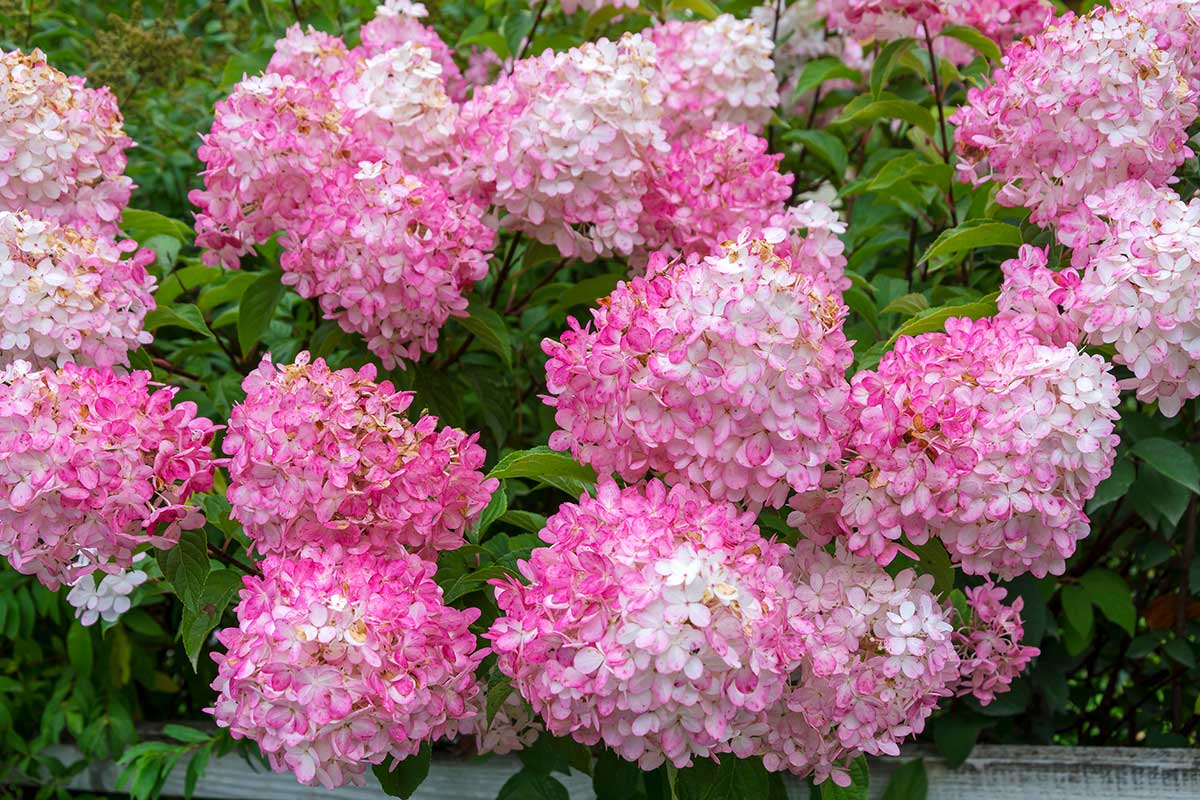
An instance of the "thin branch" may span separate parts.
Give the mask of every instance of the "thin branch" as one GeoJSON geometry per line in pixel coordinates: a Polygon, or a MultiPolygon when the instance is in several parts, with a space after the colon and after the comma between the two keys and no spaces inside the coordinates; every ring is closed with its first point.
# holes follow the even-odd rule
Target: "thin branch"
{"type": "Polygon", "coordinates": [[[537,291],[545,286],[564,269],[569,260],[565,258],[559,261],[544,277],[519,299],[509,304],[505,312],[507,314],[515,314],[522,310],[537,291]]]}
{"type": "Polygon", "coordinates": [[[495,282],[490,300],[490,305],[495,306],[499,298],[504,284],[507,280],[513,266],[515,253],[519,243],[524,236],[518,231],[510,241],[500,269],[495,282]]]}
{"type": "Polygon", "coordinates": [[[515,63],[523,58],[533,43],[534,37],[544,12],[548,4],[548,0],[542,0],[537,9],[529,32],[525,38],[510,68],[515,67],[515,63]]]}
{"type": "MultiPolygon", "coordinates": [[[[926,45],[930,60],[931,77],[937,109],[939,126],[941,138],[941,154],[945,163],[949,166],[951,162],[949,140],[945,118],[943,93],[933,41],[927,25],[923,23],[922,28],[926,45]]],[[[947,183],[947,202],[953,226],[958,227],[958,218],[953,193],[953,173],[952,171],[947,183]]],[[[966,278],[964,265],[963,279],[965,284],[966,278]]]]}

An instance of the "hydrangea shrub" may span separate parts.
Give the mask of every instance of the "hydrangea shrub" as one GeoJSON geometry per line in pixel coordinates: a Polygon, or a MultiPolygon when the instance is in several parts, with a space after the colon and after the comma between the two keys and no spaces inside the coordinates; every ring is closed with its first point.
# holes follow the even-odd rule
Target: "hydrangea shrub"
{"type": "MultiPolygon", "coordinates": [[[[91,761],[117,760],[123,791],[151,800],[179,768],[190,796],[210,759],[236,751],[312,787],[376,784],[408,798],[438,758],[504,755],[522,765],[497,797],[565,797],[556,773],[591,774],[598,800],[778,797],[799,783],[826,797],[866,798],[869,760],[926,740],[957,764],[976,741],[1165,746],[1198,744],[1200,445],[1200,168],[1194,150],[1200,94],[1200,6],[1189,0],[1131,0],[1065,10],[1045,0],[552,1],[343,3],[267,0],[254,9],[216,2],[186,16],[157,1],[106,21],[72,1],[82,39],[60,36],[63,12],[0,10],[7,109],[0,111],[0,746],[0,781],[15,775],[61,790],[76,769],[49,753],[67,743],[91,761]]],[[[890,798],[922,799],[919,780],[888,786],[890,798]]]]}

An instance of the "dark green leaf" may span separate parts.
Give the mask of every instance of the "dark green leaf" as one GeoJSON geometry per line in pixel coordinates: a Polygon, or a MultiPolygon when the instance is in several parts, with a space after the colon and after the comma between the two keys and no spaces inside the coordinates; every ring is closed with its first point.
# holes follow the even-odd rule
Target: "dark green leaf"
{"type": "Polygon", "coordinates": [[[944,757],[951,768],[957,767],[966,761],[974,747],[980,731],[989,725],[986,721],[961,714],[949,714],[936,719],[934,723],[934,743],[939,753],[944,757]]]}
{"type": "Polygon", "coordinates": [[[899,313],[909,317],[927,310],[930,308],[929,300],[925,295],[917,293],[909,293],[890,302],[880,313],[899,313]]]}
{"type": "Polygon", "coordinates": [[[547,773],[538,772],[527,769],[523,769],[507,781],[500,790],[496,800],[569,800],[569,795],[565,787],[558,781],[547,773]]]}
{"type": "Polygon", "coordinates": [[[1200,493],[1200,472],[1191,453],[1177,442],[1162,438],[1141,439],[1133,445],[1132,452],[1148,466],[1169,479],[1183,486],[1193,493],[1200,493]]]}
{"type": "Polygon", "coordinates": [[[246,357],[253,351],[274,317],[276,309],[285,292],[284,287],[281,282],[282,272],[278,270],[273,270],[258,277],[245,291],[240,301],[237,328],[237,333],[242,356],[246,357]]]}
{"type": "Polygon", "coordinates": [[[181,742],[192,744],[205,743],[209,741],[213,738],[211,734],[199,729],[185,725],[169,723],[164,726],[163,731],[164,734],[181,742]]]}
{"type": "Polygon", "coordinates": [[[241,576],[229,569],[221,569],[210,573],[202,594],[199,607],[194,610],[185,607],[182,617],[180,633],[184,648],[194,670],[197,668],[199,656],[210,633],[219,623],[230,601],[243,584],[241,576]]]}
{"type": "Polygon", "coordinates": [[[505,567],[497,565],[491,565],[472,572],[457,576],[448,585],[443,587],[444,593],[443,601],[447,604],[486,585],[490,580],[499,579],[513,574],[511,570],[505,567]]]}
{"type": "Polygon", "coordinates": [[[1119,460],[1114,464],[1111,475],[1099,484],[1095,493],[1088,506],[1089,513],[1105,506],[1125,496],[1129,490],[1134,481],[1136,473],[1132,464],[1124,460],[1119,460]]]}
{"type": "Polygon", "coordinates": [[[831,170],[839,182],[844,179],[848,164],[848,154],[845,146],[839,138],[825,131],[819,130],[797,130],[788,132],[784,137],[786,140],[802,144],[824,162],[831,170]]]}
{"type": "Polygon", "coordinates": [[[889,347],[901,336],[915,336],[921,333],[941,330],[948,319],[959,317],[974,319],[990,316],[996,313],[996,300],[998,292],[980,300],[964,304],[943,306],[929,310],[909,319],[894,332],[887,343],[889,347]]]}
{"type": "Polygon", "coordinates": [[[495,521],[504,516],[508,509],[508,497],[503,485],[495,490],[489,503],[481,513],[477,521],[471,528],[469,538],[471,542],[478,543],[489,528],[495,521]]]}
{"type": "Polygon", "coordinates": [[[585,279],[573,284],[560,294],[550,310],[551,315],[564,314],[576,306],[583,305],[592,305],[596,299],[610,294],[625,276],[617,273],[610,273],[585,279]]]}
{"type": "Polygon", "coordinates": [[[468,307],[469,316],[455,319],[461,325],[473,334],[481,346],[497,354],[507,369],[512,369],[511,337],[507,326],[500,315],[481,301],[472,297],[468,307]]]}
{"type": "Polygon", "coordinates": [[[607,748],[603,748],[597,753],[593,779],[593,787],[597,800],[630,800],[638,795],[641,782],[641,772],[636,764],[619,757],[607,748]]]}
{"type": "Polygon", "coordinates": [[[207,551],[207,536],[204,528],[182,532],[178,545],[169,549],[158,551],[157,560],[163,575],[173,588],[176,594],[186,607],[194,611],[198,610],[210,571],[210,564],[207,551]]]}
{"type": "Polygon", "coordinates": [[[926,543],[918,546],[913,544],[912,548],[920,558],[920,571],[927,574],[933,575],[935,591],[942,595],[949,592],[954,588],[955,572],[950,557],[945,547],[938,538],[930,537],[926,543]]]}
{"type": "Polygon", "coordinates": [[[507,677],[500,676],[489,679],[487,690],[485,714],[485,725],[490,726],[497,712],[514,690],[507,677]]]}
{"type": "Polygon", "coordinates": [[[554,477],[564,477],[587,483],[594,483],[596,479],[595,473],[590,467],[578,464],[569,455],[554,451],[543,445],[527,450],[519,451],[506,455],[488,474],[488,478],[531,478],[543,480],[554,477]]]}
{"type": "Polygon", "coordinates": [[[412,796],[427,777],[431,762],[431,747],[429,742],[423,742],[418,753],[398,762],[392,762],[390,770],[386,763],[373,766],[372,770],[385,794],[407,800],[412,796]]]}
{"type": "Polygon", "coordinates": [[[1180,664],[1190,669],[1196,667],[1197,663],[1193,652],[1188,642],[1182,639],[1176,638],[1168,641],[1163,645],[1163,650],[1174,660],[1180,664]]]}
{"type": "Polygon", "coordinates": [[[675,793],[677,800],[725,800],[729,798],[765,798],[769,791],[769,775],[759,760],[722,757],[720,765],[708,759],[695,761],[693,766],[679,771],[676,776],[675,793]]]}
{"type": "Polygon", "coordinates": [[[1094,613],[1088,592],[1078,585],[1071,584],[1063,587],[1061,593],[1061,598],[1064,612],[1068,622],[1084,642],[1090,639],[1094,622],[1094,613]]]}
{"type": "Polygon", "coordinates": [[[869,785],[869,769],[865,757],[860,756],[851,763],[848,771],[851,781],[850,785],[846,787],[837,786],[831,779],[820,784],[820,792],[821,800],[867,800],[869,785]]]}
{"type": "Polygon", "coordinates": [[[912,101],[883,93],[878,100],[866,95],[855,98],[845,108],[842,114],[831,124],[844,127],[860,127],[873,124],[881,120],[899,119],[914,125],[932,135],[935,129],[935,120],[928,110],[912,101]]]}
{"type": "Polygon", "coordinates": [[[883,794],[882,800],[926,800],[928,791],[928,780],[923,759],[918,758],[904,763],[895,770],[883,794]]]}
{"type": "Polygon", "coordinates": [[[68,656],[71,665],[79,676],[89,676],[92,670],[93,662],[93,649],[90,629],[81,625],[72,623],[67,634],[66,641],[68,656]]]}

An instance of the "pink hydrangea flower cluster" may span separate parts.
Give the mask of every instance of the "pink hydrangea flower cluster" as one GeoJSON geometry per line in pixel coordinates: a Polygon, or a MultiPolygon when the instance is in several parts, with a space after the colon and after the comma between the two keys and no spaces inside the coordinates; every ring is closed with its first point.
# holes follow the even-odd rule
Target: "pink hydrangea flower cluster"
{"type": "Polygon", "coordinates": [[[639,35],[626,35],[618,42],[602,40],[558,53],[551,51],[516,63],[512,72],[488,87],[479,87],[462,111],[460,136],[465,165],[464,181],[479,187],[486,201],[504,210],[503,225],[557,247],[564,256],[588,259],[613,254],[629,255],[642,241],[638,228],[643,190],[641,176],[651,152],[669,150],[661,123],[664,98],[656,72],[654,46],[639,35]]]}
{"type": "Polygon", "coordinates": [[[1144,178],[1161,185],[1171,181],[1175,169],[1192,155],[1185,131],[1197,116],[1196,96],[1170,55],[1158,47],[1154,37],[1139,18],[1123,11],[1098,7],[1082,18],[1066,13],[1042,33],[1009,47],[989,86],[968,90],[968,103],[954,114],[961,177],[977,184],[994,178],[1002,184],[996,199],[1004,205],[1030,207],[1034,223],[1048,224],[1092,194],[1128,179],[1144,178]]]}
{"type": "Polygon", "coordinates": [[[134,241],[115,242],[107,237],[93,238],[51,221],[35,219],[22,212],[0,211],[0,365],[20,359],[41,366],[73,362],[101,366],[128,363],[128,351],[151,342],[153,337],[143,329],[144,316],[155,307],[152,294],[156,282],[144,267],[155,258],[151,250],[138,250],[134,241]]]}
{"type": "Polygon", "coordinates": [[[419,21],[429,16],[425,4],[408,0],[386,0],[376,8],[374,18],[363,25],[360,30],[363,52],[369,57],[376,56],[407,43],[413,43],[429,49],[433,59],[441,68],[441,76],[450,99],[458,104],[466,100],[468,84],[453,57],[453,52],[433,29],[419,21]]]}
{"type": "Polygon", "coordinates": [[[672,19],[645,32],[656,48],[658,69],[665,84],[663,98],[665,106],[664,123],[671,132],[706,128],[717,122],[745,125],[753,132],[762,131],[779,102],[778,85],[772,57],[774,46],[770,29],[754,19],[737,19],[728,13],[713,20],[687,22],[672,19]]]}
{"type": "Polygon", "coordinates": [[[780,566],[788,547],[760,538],[752,516],[727,503],[713,503],[701,490],[652,482],[623,489],[610,482],[601,483],[595,498],[584,495],[578,504],[564,504],[540,534],[549,547],[539,548],[520,567],[526,584],[512,578],[494,583],[501,614],[488,633],[502,670],[543,719],[549,732],[590,745],[601,742],[647,770],[666,762],[685,768],[694,758],[729,752],[749,756],[765,723],[765,711],[777,700],[803,646],[805,621],[787,619],[791,582],[780,566]]]}
{"type": "Polygon", "coordinates": [[[213,127],[198,152],[205,165],[205,188],[189,196],[200,211],[196,218],[197,244],[205,249],[204,262],[234,268],[255,245],[282,231],[284,279],[304,296],[318,298],[324,314],[348,332],[362,334],[372,352],[390,369],[436,349],[439,331],[450,316],[466,316],[466,293],[485,273],[496,233],[484,223],[482,206],[449,190],[450,147],[457,125],[458,107],[446,94],[446,72],[437,54],[449,58],[445,45],[431,49],[436,34],[416,21],[424,7],[391,1],[364,30],[364,45],[350,51],[339,38],[295,26],[280,40],[266,74],[244,79],[217,108],[213,127]]]}
{"type": "Polygon", "coordinates": [[[749,132],[746,127],[720,124],[708,129],[684,132],[672,141],[669,153],[654,153],[647,171],[648,187],[642,199],[643,211],[639,226],[646,251],[663,250],[688,256],[709,254],[715,244],[735,238],[746,228],[760,230],[769,225],[773,217],[783,213],[790,196],[793,176],[781,174],[778,168],[783,154],[769,154],[767,141],[749,132]]]}
{"type": "MultiPolygon", "coordinates": [[[[1016,40],[1042,32],[1050,25],[1055,15],[1054,5],[1047,0],[943,0],[943,12],[948,23],[954,25],[965,25],[975,28],[1004,47],[1016,40]]],[[[961,62],[972,60],[973,55],[957,60],[961,62]]]]}
{"type": "Polygon", "coordinates": [[[336,320],[343,330],[360,334],[385,368],[392,368],[436,350],[440,330],[451,316],[467,316],[467,295],[474,283],[488,274],[488,254],[495,247],[496,233],[482,221],[477,207],[459,202],[437,178],[417,176],[386,162],[363,162],[355,167],[347,165],[316,180],[310,200],[312,226],[304,236],[287,233],[283,239],[283,284],[294,286],[301,296],[318,298],[326,318],[336,320]]]}
{"type": "Polygon", "coordinates": [[[1114,5],[1141,19],[1153,32],[1156,45],[1171,55],[1181,74],[1195,92],[1200,92],[1200,5],[1194,0],[1118,0],[1114,5]]]}
{"type": "Polygon", "coordinates": [[[1020,612],[1023,607],[1023,598],[1018,597],[1009,606],[1003,603],[1008,591],[996,586],[989,580],[984,584],[964,590],[971,618],[962,622],[966,625],[954,632],[955,643],[960,656],[960,681],[956,691],[960,695],[974,695],[982,705],[989,705],[997,694],[1008,692],[1013,681],[1040,652],[1039,648],[1021,645],[1024,630],[1020,612]]]}
{"type": "Polygon", "coordinates": [[[941,27],[943,9],[940,0],[818,0],[818,8],[826,16],[828,28],[862,41],[876,40],[887,41],[918,35],[922,25],[928,25],[931,35],[941,27]]]}
{"type": "Polygon", "coordinates": [[[1200,289],[1200,198],[1185,202],[1172,190],[1156,188],[1145,182],[1131,182],[1086,199],[1086,211],[1092,221],[1074,232],[1078,253],[1086,253],[1086,267],[1078,279],[1071,275],[1058,279],[1074,285],[1064,304],[1070,316],[1093,344],[1115,346],[1114,362],[1127,366],[1134,376],[1124,388],[1135,388],[1139,401],[1156,402],[1164,415],[1176,416],[1186,401],[1200,395],[1200,311],[1195,300],[1200,289]]]}
{"type": "Polygon", "coordinates": [[[223,447],[229,458],[231,518],[242,522],[256,549],[266,554],[294,554],[307,545],[340,546],[350,553],[369,552],[386,557],[403,557],[407,549],[427,553],[462,546],[466,527],[488,503],[499,481],[485,479],[479,471],[486,454],[473,437],[453,428],[437,428],[437,417],[424,416],[414,423],[404,417],[414,396],[395,390],[390,382],[375,383],[375,366],[331,371],[321,358],[309,363],[307,353],[301,353],[292,365],[276,367],[268,358],[242,382],[247,398],[233,409],[223,447]]]}
{"type": "Polygon", "coordinates": [[[66,75],[50,66],[42,50],[27,54],[16,51],[0,54],[0,91],[6,99],[0,114],[0,210],[24,211],[37,218],[57,222],[94,235],[116,235],[121,213],[129,200],[134,183],[124,175],[127,149],[134,145],[123,129],[123,121],[116,100],[107,88],[88,89],[82,77],[66,75]]]}
{"type": "Polygon", "coordinates": [[[706,487],[714,498],[781,507],[790,491],[815,487],[826,464],[841,457],[839,442],[849,425],[845,412],[848,388],[844,373],[853,357],[841,327],[847,311],[839,296],[805,273],[803,262],[790,262],[776,255],[772,246],[785,240],[783,229],[770,229],[761,240],[744,234],[715,256],[670,264],[660,253],[653,257],[646,276],[622,284],[592,312],[592,323],[583,327],[572,317],[560,342],[545,340],[548,398],[560,429],[550,436],[550,447],[570,452],[603,475],[615,470],[626,480],[637,480],[648,470],[662,474],[669,484],[688,482],[706,487]]]}
{"type": "Polygon", "coordinates": [[[580,10],[590,13],[594,13],[608,7],[619,9],[626,8],[632,11],[637,9],[639,5],[639,0],[561,0],[561,6],[565,14],[573,14],[580,10]]]}
{"type": "Polygon", "coordinates": [[[772,709],[765,734],[764,763],[771,771],[787,770],[848,787],[850,762],[860,754],[898,756],[900,742],[919,733],[940,697],[950,696],[959,675],[953,627],[932,590],[933,577],[902,569],[894,578],[872,561],[851,556],[840,547],[834,555],[803,541],[788,562],[796,586],[787,611],[790,617],[809,620],[813,630],[806,640],[809,648],[782,701],[772,709]]]}
{"type": "Polygon", "coordinates": [[[32,575],[52,590],[97,570],[115,573],[130,567],[138,546],[172,547],[182,531],[203,525],[203,512],[187,503],[191,494],[212,488],[213,465],[210,442],[216,429],[209,420],[196,416],[196,406],[188,401],[172,406],[175,388],[151,389],[148,371],[119,376],[109,370],[67,364],[60,370],[34,371],[28,363],[19,361],[0,371],[0,553],[20,572],[32,575]]]}
{"type": "Polygon", "coordinates": [[[1017,257],[1002,263],[1003,280],[997,302],[997,322],[1029,335],[1046,345],[1058,347],[1079,345],[1084,338],[1076,320],[1061,309],[1069,303],[1078,282],[1077,273],[1071,270],[1056,272],[1048,267],[1049,249],[1022,244],[1017,257]]]}
{"type": "Polygon", "coordinates": [[[217,633],[227,652],[213,654],[219,672],[211,687],[219,693],[209,713],[236,738],[255,739],[276,771],[292,770],[301,782],[333,788],[348,782],[363,785],[365,770],[390,758],[403,759],[416,753],[422,741],[441,736],[449,725],[472,715],[471,704],[479,690],[473,673],[483,655],[468,627],[480,616],[477,609],[462,611],[445,606],[441,588],[434,582],[435,565],[411,554],[391,557],[348,553],[335,546],[324,551],[310,547],[293,556],[269,556],[261,562],[262,576],[246,577],[236,611],[240,625],[217,633]]]}
{"type": "MultiPolygon", "coordinates": [[[[850,412],[855,424],[847,443],[849,459],[832,498],[850,550],[887,564],[899,549],[901,534],[917,545],[936,534],[965,573],[1010,578],[1028,571],[1037,576],[1061,574],[1078,541],[1090,532],[1083,506],[1112,468],[1117,437],[1113,432],[1119,389],[1102,357],[1081,355],[1074,347],[1051,347],[1005,323],[988,320],[950,319],[945,332],[900,338],[875,370],[861,371],[852,381],[850,412]]],[[[814,503],[811,499],[798,501],[792,524],[802,526],[814,503]]]]}

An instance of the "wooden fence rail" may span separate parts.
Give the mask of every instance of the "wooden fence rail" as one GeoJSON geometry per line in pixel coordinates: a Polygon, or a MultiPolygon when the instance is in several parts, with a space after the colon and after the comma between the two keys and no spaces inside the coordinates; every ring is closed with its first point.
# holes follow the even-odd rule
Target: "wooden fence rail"
{"type": "MultiPolygon", "coordinates": [[[[966,763],[954,770],[929,751],[914,749],[900,759],[878,759],[872,763],[871,800],[880,798],[892,771],[907,758],[924,757],[929,781],[928,800],[1191,800],[1200,800],[1200,751],[1183,749],[1080,748],[1001,746],[977,746],[966,763]]],[[[342,798],[346,800],[381,800],[386,797],[376,786],[330,790],[300,786],[290,774],[274,774],[235,755],[212,759],[194,795],[207,800],[300,800],[304,798],[342,798]]],[[[494,800],[500,786],[521,767],[516,757],[497,757],[479,762],[436,757],[428,778],[416,795],[416,800],[494,800]]],[[[92,764],[70,786],[77,790],[114,792],[119,768],[108,762],[92,764]]],[[[558,777],[567,787],[573,800],[594,800],[590,777],[577,773],[558,777]]],[[[178,767],[166,783],[165,795],[182,795],[184,767],[178,767]]],[[[793,800],[807,800],[801,781],[792,781],[788,791],[793,800]]],[[[78,752],[64,747],[57,757],[68,763],[78,758],[78,752]]]]}

